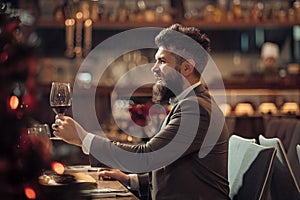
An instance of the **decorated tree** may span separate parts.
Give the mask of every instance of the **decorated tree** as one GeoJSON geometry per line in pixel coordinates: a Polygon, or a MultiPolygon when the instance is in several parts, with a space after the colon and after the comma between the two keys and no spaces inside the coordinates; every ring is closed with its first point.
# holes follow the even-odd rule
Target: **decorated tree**
{"type": "Polygon", "coordinates": [[[0,95],[0,123],[1,127],[0,152],[0,193],[1,199],[43,199],[39,192],[38,178],[41,174],[43,169],[48,168],[51,160],[50,155],[50,147],[45,139],[41,137],[31,136],[27,134],[27,128],[30,123],[31,115],[38,104],[35,97],[34,82],[34,68],[35,64],[34,53],[34,49],[20,40],[22,33],[20,29],[20,20],[18,16],[12,16],[11,10],[7,9],[7,4],[0,2],[0,95]]]}

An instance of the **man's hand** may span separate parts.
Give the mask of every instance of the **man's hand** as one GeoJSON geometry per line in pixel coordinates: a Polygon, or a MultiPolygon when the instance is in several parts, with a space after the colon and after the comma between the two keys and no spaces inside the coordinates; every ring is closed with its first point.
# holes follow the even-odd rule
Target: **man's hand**
{"type": "Polygon", "coordinates": [[[117,169],[105,168],[101,168],[98,170],[99,174],[98,172],[99,179],[115,179],[120,181],[124,184],[128,186],[129,186],[130,182],[130,176],[117,169]]]}
{"type": "Polygon", "coordinates": [[[52,129],[54,130],[53,134],[58,137],[63,139],[66,142],[75,145],[80,146],[82,145],[82,141],[87,134],[87,133],[80,124],[70,117],[69,116],[57,115],[56,114],[55,119],[56,119],[54,124],[52,124],[52,129]]]}

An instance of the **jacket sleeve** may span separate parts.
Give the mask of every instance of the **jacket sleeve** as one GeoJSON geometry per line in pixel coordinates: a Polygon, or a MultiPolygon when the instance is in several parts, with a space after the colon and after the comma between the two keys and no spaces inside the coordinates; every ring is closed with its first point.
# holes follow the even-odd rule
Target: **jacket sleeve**
{"type": "Polygon", "coordinates": [[[146,200],[151,199],[151,184],[150,177],[148,177],[152,174],[150,173],[146,173],[142,174],[138,174],[139,185],[140,187],[139,191],[139,195],[142,200],[146,200]]]}
{"type": "Polygon", "coordinates": [[[209,121],[207,116],[207,112],[199,107],[199,102],[195,99],[189,99],[181,102],[175,106],[167,117],[165,125],[160,130],[160,131],[145,144],[135,145],[113,142],[100,136],[95,136],[91,144],[90,153],[98,160],[109,166],[125,171],[136,173],[142,173],[154,170],[173,162],[182,156],[198,151],[207,128],[209,121]]]}

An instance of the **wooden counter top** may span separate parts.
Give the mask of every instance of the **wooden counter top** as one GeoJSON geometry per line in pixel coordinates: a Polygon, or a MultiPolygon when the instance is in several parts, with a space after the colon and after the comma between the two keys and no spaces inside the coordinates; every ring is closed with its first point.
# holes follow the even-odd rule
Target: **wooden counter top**
{"type": "MultiPolygon", "coordinates": [[[[86,168],[82,168],[83,170],[70,171],[65,171],[64,175],[62,179],[66,180],[67,177],[73,176],[78,181],[64,184],[56,182],[53,172],[48,172],[46,176],[51,177],[48,183],[44,183],[40,181],[40,188],[39,192],[42,199],[47,200],[59,199],[60,200],[99,200],[97,199],[106,200],[138,200],[138,198],[122,184],[117,180],[99,180],[98,178],[97,171],[93,172],[87,171],[86,168]]],[[[82,164],[77,166],[83,166],[82,164]]]]}
{"type": "MultiPolygon", "coordinates": [[[[116,180],[98,180],[97,172],[86,172],[90,175],[97,180],[97,189],[107,189],[107,188],[111,189],[126,190],[128,192],[130,192],[125,186],[118,181],[116,180]]],[[[122,197],[118,197],[114,198],[110,197],[104,198],[91,198],[93,199],[110,200],[116,199],[119,200],[138,200],[138,199],[132,192],[130,196],[122,197]]]]}

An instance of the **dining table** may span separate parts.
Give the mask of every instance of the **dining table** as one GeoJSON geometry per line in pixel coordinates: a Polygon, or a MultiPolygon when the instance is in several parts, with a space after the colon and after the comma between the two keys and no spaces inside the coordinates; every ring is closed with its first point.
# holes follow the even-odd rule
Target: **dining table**
{"type": "MultiPolygon", "coordinates": [[[[98,180],[98,177],[97,172],[85,172],[88,174],[93,177],[97,180],[97,184],[96,189],[87,192],[91,192],[86,196],[91,197],[93,197],[91,199],[111,200],[115,199],[120,200],[137,200],[139,199],[120,182],[117,180],[98,180]]],[[[86,198],[89,199],[91,198],[86,198]]]]}
{"type": "Polygon", "coordinates": [[[47,183],[41,184],[42,191],[44,196],[48,198],[45,199],[53,199],[60,198],[58,199],[79,200],[138,200],[139,198],[131,191],[124,185],[120,181],[113,179],[99,179],[98,174],[98,168],[87,165],[74,165],[72,166],[65,166],[64,174],[56,174],[52,172],[48,174],[43,176],[41,179],[45,179],[45,176],[50,177],[47,183]],[[58,182],[58,180],[65,180],[70,177],[74,178],[75,181],[67,184],[58,182]]]}

